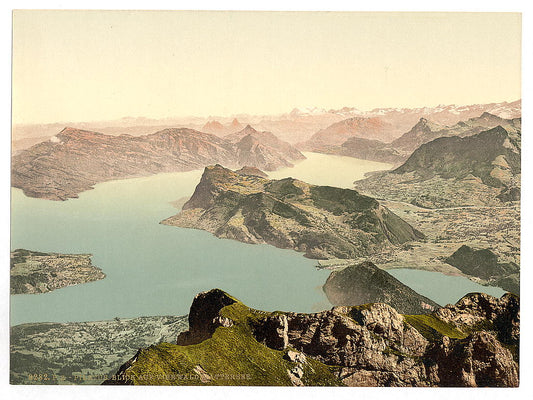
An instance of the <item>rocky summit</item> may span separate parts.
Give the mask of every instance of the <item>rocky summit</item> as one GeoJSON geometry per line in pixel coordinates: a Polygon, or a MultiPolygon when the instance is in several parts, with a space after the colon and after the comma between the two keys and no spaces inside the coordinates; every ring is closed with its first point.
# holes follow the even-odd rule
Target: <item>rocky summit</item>
{"type": "Polygon", "coordinates": [[[221,290],[215,289],[195,296],[189,316],[189,331],[179,334],[176,344],[162,343],[141,349],[103,384],[156,385],[255,385],[314,386],[495,387],[518,387],[519,298],[510,294],[497,298],[477,293],[466,295],[457,304],[438,309],[430,315],[402,315],[385,303],[339,307],[313,314],[285,312],[266,312],[252,309],[221,290]]]}
{"type": "Polygon", "coordinates": [[[78,193],[92,188],[96,183],[106,181],[138,176],[147,176],[163,172],[178,172],[199,169],[215,162],[230,166],[248,166],[268,170],[273,170],[283,167],[292,166],[291,160],[297,160],[305,158],[298,150],[267,132],[259,134],[247,134],[236,142],[186,128],[165,129],[149,135],[133,136],[125,134],[116,136],[70,128],[66,128],[49,140],[35,145],[14,155],[12,159],[12,186],[21,189],[28,196],[56,200],[64,200],[78,197],[78,193]]]}
{"type": "Polygon", "coordinates": [[[390,305],[400,312],[407,314],[427,314],[439,306],[435,302],[419,294],[398,280],[387,272],[379,268],[371,262],[366,261],[357,265],[351,265],[337,271],[333,271],[328,278],[323,288],[331,304],[338,306],[382,302],[390,305]]]}
{"type": "Polygon", "coordinates": [[[361,195],[357,191],[326,186],[316,186],[291,178],[271,180],[256,176],[237,173],[218,165],[206,168],[192,196],[180,213],[162,221],[163,224],[209,231],[218,237],[232,239],[248,243],[266,243],[281,248],[287,248],[306,253],[306,257],[318,259],[339,258],[354,258],[371,253],[388,246],[421,239],[423,235],[373,198],[361,195]]]}

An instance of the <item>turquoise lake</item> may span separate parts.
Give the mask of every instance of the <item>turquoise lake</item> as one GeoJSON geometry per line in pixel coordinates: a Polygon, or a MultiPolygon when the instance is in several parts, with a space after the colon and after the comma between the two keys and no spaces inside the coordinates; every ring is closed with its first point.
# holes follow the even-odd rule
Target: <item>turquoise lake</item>
{"type": "MultiPolygon", "coordinates": [[[[182,315],[187,313],[193,298],[198,292],[217,287],[226,291],[252,307],[269,311],[282,310],[301,312],[315,312],[331,307],[321,288],[330,271],[315,269],[316,261],[304,258],[301,253],[265,245],[250,245],[215,237],[208,232],[160,225],[160,221],[178,212],[170,203],[191,195],[201,176],[202,171],[172,173],[97,184],[94,190],[81,193],[79,198],[61,202],[29,198],[18,189],[12,189],[11,249],[24,248],[37,251],[93,254],[93,264],[101,268],[108,276],[103,280],[64,288],[45,294],[11,295],[11,323],[87,321],[155,315],[182,315]]],[[[308,158],[295,166],[271,173],[270,177],[277,179],[290,176],[315,184],[348,187],[367,172],[391,168],[386,164],[345,157],[305,153],[308,158]]],[[[476,290],[500,296],[502,289],[483,287],[461,277],[449,277],[442,274],[408,270],[395,270],[390,272],[403,282],[441,304],[454,302],[462,295],[476,290]]]]}

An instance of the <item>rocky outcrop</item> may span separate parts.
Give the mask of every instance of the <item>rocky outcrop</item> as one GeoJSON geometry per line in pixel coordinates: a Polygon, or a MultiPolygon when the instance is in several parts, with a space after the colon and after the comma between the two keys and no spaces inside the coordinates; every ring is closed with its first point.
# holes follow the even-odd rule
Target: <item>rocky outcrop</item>
{"type": "MultiPolygon", "coordinates": [[[[197,337],[203,326],[205,340],[192,346],[183,345],[179,336],[177,345],[162,344],[143,349],[120,369],[115,378],[131,384],[188,384],[177,379],[151,381],[144,377],[171,373],[182,374],[190,372],[205,384],[222,384],[213,378],[217,367],[223,364],[226,373],[250,367],[250,384],[303,386],[318,384],[360,386],[411,386],[518,387],[518,347],[519,301],[516,296],[508,294],[499,299],[483,294],[469,294],[454,305],[439,309],[430,315],[402,315],[388,305],[379,303],[356,306],[336,307],[328,311],[311,314],[280,312],[269,313],[251,309],[220,290],[216,289],[196,297],[192,307],[196,310],[209,310],[192,330],[197,337]],[[218,308],[218,316],[231,320],[231,324],[221,324],[212,332],[213,314],[218,308]]],[[[105,383],[115,383],[113,378],[105,383]]]]}
{"type": "Polygon", "coordinates": [[[386,303],[395,308],[398,312],[406,314],[425,314],[434,310],[439,305],[431,300],[419,294],[399,281],[387,272],[379,268],[369,261],[354,265],[350,265],[345,268],[331,273],[323,287],[330,303],[337,306],[372,303],[386,303]]]}
{"type": "Polygon", "coordinates": [[[237,301],[219,289],[215,289],[208,292],[199,293],[195,298],[193,302],[188,316],[189,326],[189,330],[179,334],[177,340],[177,344],[182,345],[189,345],[199,343],[212,336],[218,326],[223,326],[228,327],[233,324],[231,320],[219,315],[220,310],[226,306],[234,303],[237,301]]]}
{"type": "Polygon", "coordinates": [[[64,200],[78,197],[78,193],[91,189],[96,183],[136,176],[146,176],[163,172],[178,172],[199,169],[214,163],[221,163],[230,167],[241,166],[249,166],[269,170],[292,166],[291,161],[305,158],[301,153],[289,144],[278,139],[271,133],[265,132],[255,135],[247,135],[236,143],[210,134],[184,128],[176,129],[165,129],[153,134],[137,136],[126,135],[114,136],[71,128],[66,128],[49,140],[22,151],[12,157],[12,186],[21,189],[28,196],[56,200],[64,200]]]}
{"type": "Polygon", "coordinates": [[[505,344],[515,346],[519,345],[520,306],[519,301],[519,297],[511,294],[506,294],[499,299],[482,293],[475,293],[466,296],[461,299],[454,305],[449,305],[440,309],[435,312],[435,316],[444,322],[453,324],[460,327],[465,331],[472,330],[480,327],[495,332],[498,340],[505,344]]]}
{"type": "Polygon", "coordinates": [[[339,258],[353,258],[394,245],[423,238],[422,234],[371,197],[364,196],[353,190],[311,185],[295,179],[270,180],[255,176],[237,173],[218,165],[206,168],[203,175],[192,196],[180,213],[163,221],[164,224],[188,228],[202,229],[211,232],[218,237],[234,239],[247,243],[266,243],[282,248],[288,248],[303,252],[307,257],[316,259],[339,258]]]}

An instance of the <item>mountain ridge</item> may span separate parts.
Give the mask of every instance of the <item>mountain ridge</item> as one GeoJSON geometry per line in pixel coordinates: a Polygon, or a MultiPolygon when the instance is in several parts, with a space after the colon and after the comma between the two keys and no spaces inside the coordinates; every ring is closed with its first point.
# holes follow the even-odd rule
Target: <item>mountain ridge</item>
{"type": "Polygon", "coordinates": [[[181,172],[202,168],[213,163],[222,163],[231,167],[246,166],[269,170],[292,166],[291,161],[305,158],[301,153],[289,144],[278,139],[272,134],[255,137],[251,146],[241,142],[234,143],[214,135],[187,128],[167,128],[151,134],[140,136],[124,134],[116,136],[67,127],[47,141],[39,143],[14,155],[12,159],[12,187],[21,188],[26,196],[57,200],[64,200],[78,197],[78,193],[91,189],[97,183],[110,180],[151,175],[162,172],[181,172]]]}
{"type": "Polygon", "coordinates": [[[108,385],[201,385],[336,386],[453,387],[517,387],[519,382],[518,361],[519,326],[520,321],[519,298],[508,293],[499,299],[484,294],[474,293],[466,295],[455,304],[438,309],[430,315],[402,315],[387,304],[379,303],[339,307],[317,313],[307,314],[280,311],[268,312],[252,309],[219,288],[198,294],[193,300],[189,314],[189,330],[178,335],[176,344],[160,343],[140,350],[103,384],[108,385]]]}

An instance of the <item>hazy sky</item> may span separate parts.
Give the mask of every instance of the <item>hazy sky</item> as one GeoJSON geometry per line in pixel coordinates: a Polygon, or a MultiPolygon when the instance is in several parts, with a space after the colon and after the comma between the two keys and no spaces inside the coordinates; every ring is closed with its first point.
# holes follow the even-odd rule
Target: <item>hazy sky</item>
{"type": "Polygon", "coordinates": [[[288,112],[294,107],[316,106],[329,109],[349,106],[357,108],[431,106],[439,104],[464,104],[512,101],[520,98],[520,69],[521,17],[515,13],[436,13],[226,12],[16,11],[14,15],[13,50],[13,123],[107,120],[127,116],[159,118],[192,115],[202,116],[244,113],[273,114],[288,112]]]}

